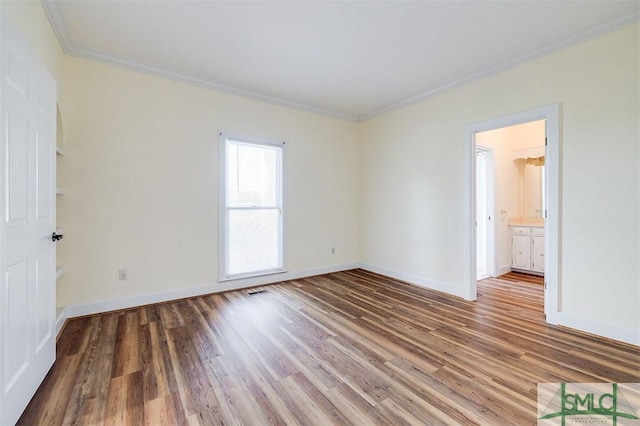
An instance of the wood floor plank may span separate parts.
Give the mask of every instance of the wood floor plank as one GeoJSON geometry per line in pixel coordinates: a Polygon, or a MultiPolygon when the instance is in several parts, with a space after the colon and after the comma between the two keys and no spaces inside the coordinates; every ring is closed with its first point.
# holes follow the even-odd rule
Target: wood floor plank
{"type": "Polygon", "coordinates": [[[186,425],[187,423],[179,398],[176,394],[168,394],[152,400],[150,400],[145,402],[144,410],[145,414],[145,426],[175,426],[186,425]]]}
{"type": "Polygon", "coordinates": [[[74,354],[60,358],[51,369],[40,387],[40,391],[35,394],[30,404],[34,406],[40,406],[41,410],[26,410],[21,419],[22,424],[37,425],[58,425],[62,424],[70,401],[72,391],[75,385],[75,380],[71,379],[77,377],[80,364],[81,354],[74,353],[74,354]],[[56,395],[56,398],[50,398],[50,395],[56,395]]]}
{"type": "Polygon", "coordinates": [[[272,384],[266,378],[256,367],[249,367],[241,376],[242,379],[248,391],[260,408],[266,418],[268,424],[277,425],[297,424],[297,420],[291,412],[285,405],[272,384]]]}
{"type": "Polygon", "coordinates": [[[110,380],[108,398],[106,404],[106,413],[104,421],[104,425],[115,426],[126,425],[127,417],[127,377],[120,375],[110,380]]]}
{"type": "Polygon", "coordinates": [[[259,287],[180,300],[68,320],[58,339],[56,362],[18,422],[25,425],[211,425],[215,424],[278,425],[374,425],[455,424],[472,425],[535,424],[537,384],[560,382],[640,382],[640,347],[546,324],[544,319],[542,278],[515,273],[478,282],[478,299],[475,303],[358,269],[259,287]]]}

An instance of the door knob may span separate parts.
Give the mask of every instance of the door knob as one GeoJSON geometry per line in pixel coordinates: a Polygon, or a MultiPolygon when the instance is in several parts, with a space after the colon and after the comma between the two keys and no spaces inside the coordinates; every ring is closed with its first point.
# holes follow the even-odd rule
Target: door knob
{"type": "Polygon", "coordinates": [[[57,242],[59,240],[63,239],[63,234],[58,234],[55,232],[53,232],[51,238],[53,242],[57,242]]]}

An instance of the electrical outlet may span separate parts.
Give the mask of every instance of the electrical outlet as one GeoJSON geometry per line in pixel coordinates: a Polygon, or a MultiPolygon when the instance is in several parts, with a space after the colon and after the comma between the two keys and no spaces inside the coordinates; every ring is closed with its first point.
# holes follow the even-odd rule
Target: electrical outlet
{"type": "Polygon", "coordinates": [[[122,269],[118,271],[119,280],[127,280],[128,278],[128,272],[126,269],[122,269]]]}
{"type": "Polygon", "coordinates": [[[336,251],[334,246],[333,248],[332,246],[331,250],[331,254],[334,255],[336,251]]]}

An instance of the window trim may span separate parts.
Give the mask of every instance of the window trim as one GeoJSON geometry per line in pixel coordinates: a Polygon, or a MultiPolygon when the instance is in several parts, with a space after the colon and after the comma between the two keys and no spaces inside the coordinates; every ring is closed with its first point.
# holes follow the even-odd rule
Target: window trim
{"type": "Polygon", "coordinates": [[[286,215],[287,207],[285,190],[286,174],[286,157],[285,142],[271,139],[252,137],[223,132],[219,132],[219,181],[218,202],[219,206],[218,235],[218,282],[222,282],[279,274],[287,272],[286,215]],[[227,169],[226,165],[227,145],[228,140],[254,145],[273,146],[281,149],[280,158],[279,188],[280,206],[280,245],[281,265],[280,269],[272,269],[231,275],[227,275],[227,246],[226,242],[227,234],[226,230],[227,222],[227,169]]]}

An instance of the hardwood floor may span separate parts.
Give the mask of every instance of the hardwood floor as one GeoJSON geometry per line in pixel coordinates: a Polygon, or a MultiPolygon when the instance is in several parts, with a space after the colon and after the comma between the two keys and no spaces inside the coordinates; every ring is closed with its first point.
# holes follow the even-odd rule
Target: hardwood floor
{"type": "Polygon", "coordinates": [[[501,280],[514,282],[527,283],[533,284],[544,285],[544,277],[536,275],[523,273],[519,272],[512,271],[507,273],[500,276],[499,279],[501,280]]]}
{"type": "Polygon", "coordinates": [[[520,425],[536,423],[536,384],[540,382],[640,382],[640,348],[544,324],[541,286],[488,278],[478,283],[478,302],[469,302],[357,269],[261,287],[265,292],[250,295],[247,290],[210,295],[69,320],[58,341],[57,360],[18,424],[132,424],[165,425],[184,424],[298,424],[309,425],[348,424],[458,424],[520,425]]]}

